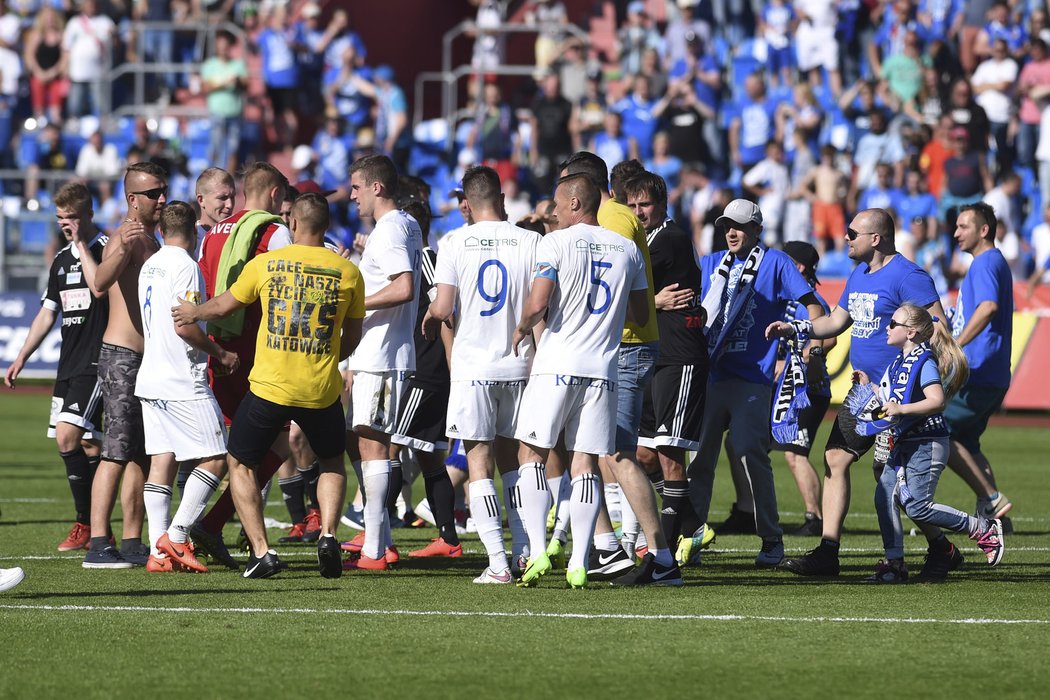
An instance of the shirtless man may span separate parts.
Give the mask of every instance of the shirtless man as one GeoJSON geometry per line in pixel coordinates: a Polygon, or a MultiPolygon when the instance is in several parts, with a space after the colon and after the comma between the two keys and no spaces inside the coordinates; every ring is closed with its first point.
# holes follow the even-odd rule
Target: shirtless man
{"type": "Polygon", "coordinates": [[[828,241],[832,241],[837,250],[843,246],[846,227],[844,212],[842,206],[843,194],[848,187],[848,182],[844,173],[835,167],[834,160],[836,152],[833,146],[825,145],[821,150],[821,157],[819,165],[812,169],[800,185],[798,194],[809,200],[812,206],[813,230],[820,254],[826,252],[828,241]]]}
{"type": "Polygon", "coordinates": [[[104,398],[105,430],[101,461],[92,486],[91,511],[91,547],[83,562],[83,568],[116,569],[146,564],[150,549],[141,542],[141,530],[144,514],[143,488],[150,464],[145,452],[141,407],[133,392],[144,346],[138,280],[141,265],[160,247],[154,234],[166,200],[167,174],[159,165],[143,162],[128,166],[124,179],[128,216],[111,238],[95,276],[97,290],[108,292],[109,315],[99,356],[99,381],[104,398]],[[122,504],[124,516],[121,551],[109,544],[110,522],[118,482],[123,474],[122,504]],[[135,468],[125,470],[129,463],[135,468]]]}

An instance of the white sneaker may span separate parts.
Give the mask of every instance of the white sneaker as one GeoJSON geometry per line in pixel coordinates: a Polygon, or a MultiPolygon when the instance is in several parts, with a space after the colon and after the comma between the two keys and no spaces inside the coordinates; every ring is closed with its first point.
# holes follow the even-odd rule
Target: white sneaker
{"type": "MultiPolygon", "coordinates": [[[[25,578],[25,574],[22,568],[17,567],[9,569],[0,569],[0,593],[15,588],[25,578]]],[[[510,578],[508,569],[507,574],[508,583],[510,578]]]]}
{"type": "Polygon", "coordinates": [[[500,572],[493,572],[490,568],[486,568],[481,574],[472,581],[477,584],[509,584],[512,579],[511,573],[509,567],[500,572]]]}

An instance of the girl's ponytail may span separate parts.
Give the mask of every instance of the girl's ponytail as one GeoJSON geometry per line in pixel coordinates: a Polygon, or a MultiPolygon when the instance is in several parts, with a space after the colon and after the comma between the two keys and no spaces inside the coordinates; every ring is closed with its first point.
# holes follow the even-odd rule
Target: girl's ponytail
{"type": "Polygon", "coordinates": [[[968,361],[962,348],[951,334],[943,320],[932,317],[928,310],[911,302],[907,302],[901,305],[908,315],[909,324],[916,334],[915,339],[919,342],[928,342],[937,360],[946,400],[951,398],[966,384],[969,374],[968,361]]]}

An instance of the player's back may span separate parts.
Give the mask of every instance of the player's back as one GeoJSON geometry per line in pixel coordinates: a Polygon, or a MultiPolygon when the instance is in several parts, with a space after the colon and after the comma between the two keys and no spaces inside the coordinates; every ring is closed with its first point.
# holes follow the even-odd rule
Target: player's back
{"type": "Polygon", "coordinates": [[[452,352],[452,380],[486,379],[509,380],[525,378],[528,373],[527,365],[533,351],[531,341],[522,344],[516,357],[511,346],[513,331],[521,316],[530,287],[540,235],[504,221],[486,222],[476,223],[458,230],[443,241],[438,261],[437,283],[456,286],[457,330],[452,352]]]}
{"type": "Polygon", "coordinates": [[[614,376],[616,357],[627,311],[628,298],[631,291],[648,287],[643,258],[637,246],[615,233],[595,225],[578,224],[550,233],[541,241],[537,253],[537,278],[553,270],[558,283],[550,304],[547,323],[532,371],[536,374],[563,374],[607,378],[614,376]]]}

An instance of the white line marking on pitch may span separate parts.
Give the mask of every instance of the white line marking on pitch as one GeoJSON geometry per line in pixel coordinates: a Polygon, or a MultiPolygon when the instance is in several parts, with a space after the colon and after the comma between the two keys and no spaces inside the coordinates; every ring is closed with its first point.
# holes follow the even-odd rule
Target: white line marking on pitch
{"type": "Polygon", "coordinates": [[[1050,620],[1027,619],[964,618],[958,619],[850,617],[820,616],[812,617],[728,615],[615,614],[473,611],[434,611],[355,609],[318,609],[304,608],[282,609],[256,608],[229,608],[155,607],[147,606],[31,605],[4,604],[0,609],[13,610],[124,612],[251,614],[269,613],[276,614],[357,615],[439,617],[527,618],[641,621],[664,620],[691,621],[754,621],[800,623],[865,623],[982,625],[994,624],[1009,625],[1048,625],[1050,620]]]}

